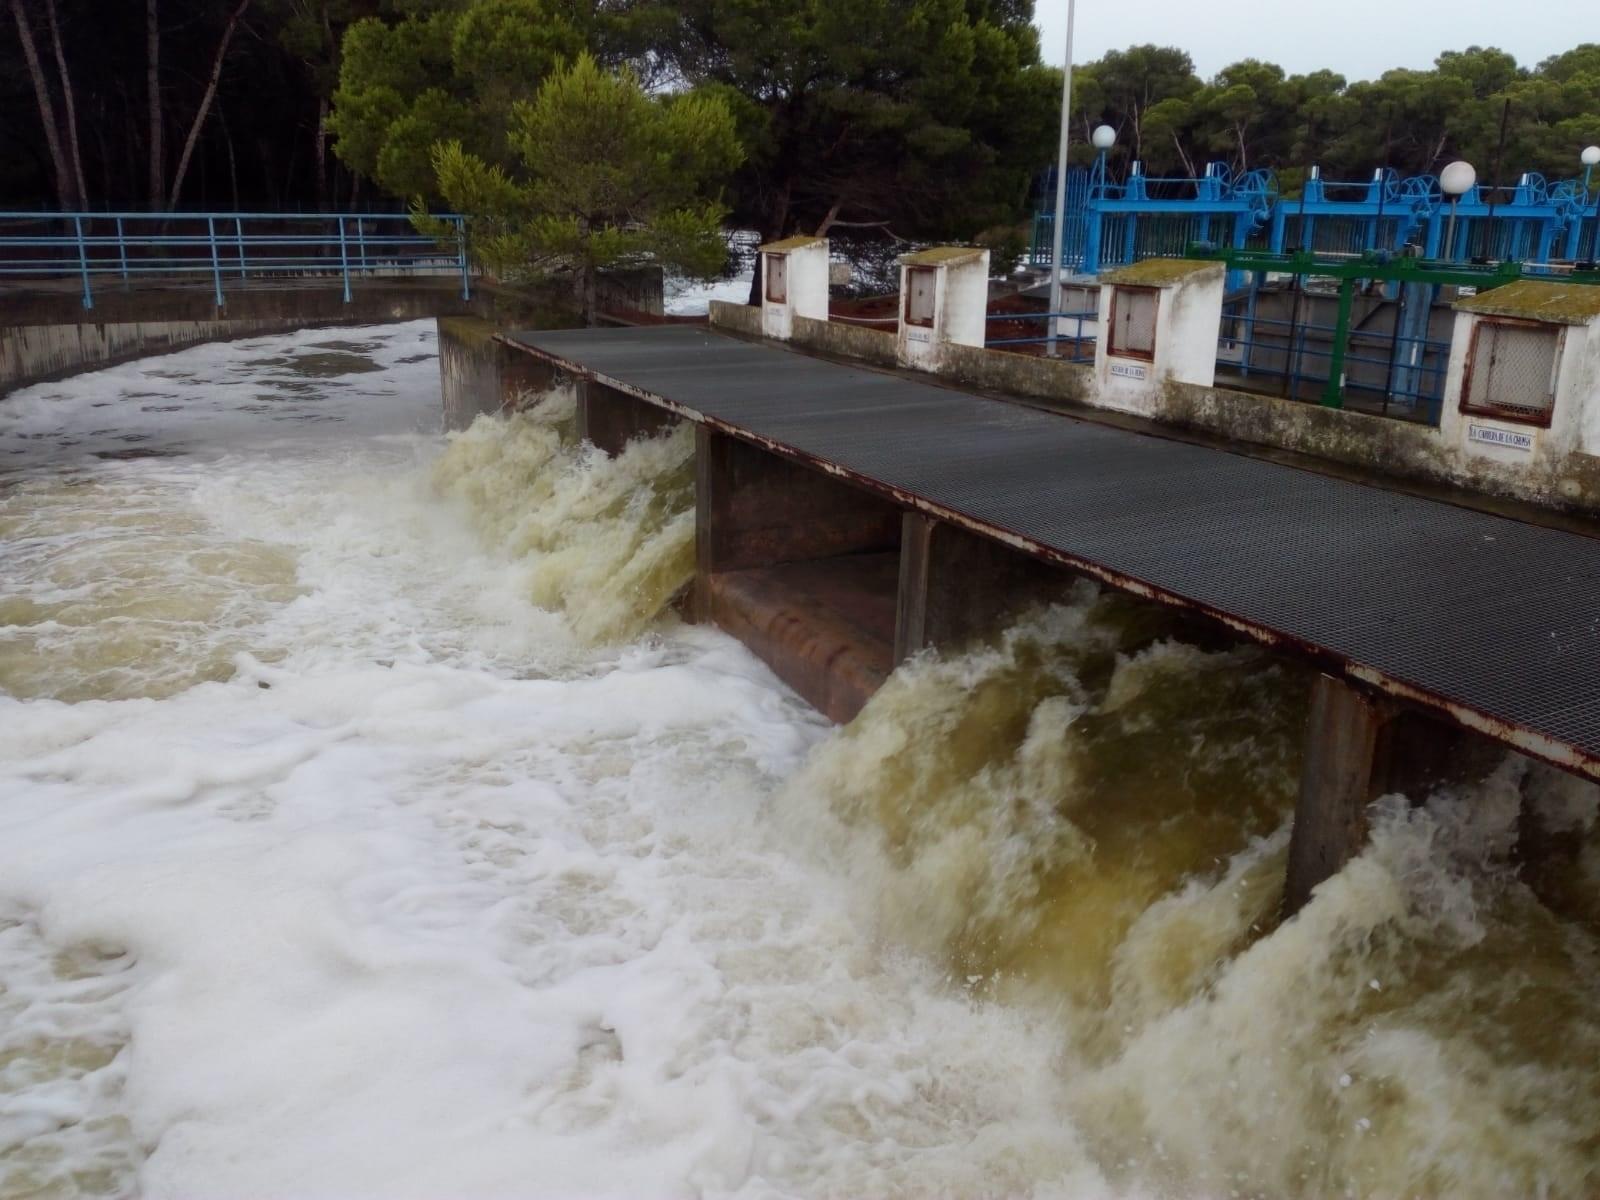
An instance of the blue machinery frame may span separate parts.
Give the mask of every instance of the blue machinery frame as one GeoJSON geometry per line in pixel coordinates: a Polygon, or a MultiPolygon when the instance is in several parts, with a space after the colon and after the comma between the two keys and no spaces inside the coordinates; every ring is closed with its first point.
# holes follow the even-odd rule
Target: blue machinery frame
{"type": "Polygon", "coordinates": [[[347,304],[351,302],[353,279],[427,274],[459,276],[462,299],[471,298],[471,275],[463,217],[452,213],[434,217],[454,229],[454,239],[444,242],[418,233],[407,213],[68,213],[0,212],[0,285],[13,279],[79,277],[84,309],[94,309],[94,285],[109,278],[128,286],[133,280],[168,277],[209,278],[218,309],[226,306],[225,283],[313,277],[339,281],[347,304]]]}
{"type": "MultiPolygon", "coordinates": [[[[1414,245],[1431,261],[1514,260],[1532,264],[1593,259],[1600,253],[1600,194],[1590,189],[1590,176],[1549,184],[1538,174],[1525,172],[1514,186],[1499,188],[1476,185],[1452,204],[1442,193],[1435,175],[1404,178],[1386,167],[1364,182],[1326,181],[1314,166],[1299,197],[1282,198],[1270,171],[1252,171],[1234,178],[1223,163],[1210,163],[1200,178],[1149,178],[1135,162],[1125,183],[1110,181],[1102,153],[1090,169],[1070,173],[1063,265],[1087,275],[1149,257],[1180,256],[1195,242],[1280,254],[1299,248],[1326,255],[1356,255],[1414,245]]],[[[1035,217],[1030,258],[1034,265],[1050,266],[1053,213],[1040,211],[1035,217]]]]}

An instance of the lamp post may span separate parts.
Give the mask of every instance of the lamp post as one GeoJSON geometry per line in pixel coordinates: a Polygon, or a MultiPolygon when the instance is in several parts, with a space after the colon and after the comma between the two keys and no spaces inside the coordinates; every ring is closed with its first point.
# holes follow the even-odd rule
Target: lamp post
{"type": "MultiPolygon", "coordinates": [[[[1584,203],[1588,203],[1590,199],[1590,182],[1595,166],[1600,163],[1600,145],[1590,145],[1581,152],[1580,160],[1584,167],[1584,203]]],[[[1596,217],[1595,226],[1588,259],[1591,264],[1600,261],[1600,195],[1595,198],[1596,217]]]]}
{"type": "Polygon", "coordinates": [[[1052,358],[1056,353],[1056,340],[1059,334],[1061,295],[1061,275],[1064,244],[1065,207],[1072,76],[1073,38],[1075,15],[1075,0],[1067,0],[1067,19],[1063,87],[1060,126],[1052,248],[1049,310],[1047,352],[1052,358]]]}
{"type": "Polygon", "coordinates": [[[1440,173],[1439,180],[1441,191],[1450,197],[1451,208],[1443,254],[1446,259],[1453,259],[1454,238],[1457,216],[1457,205],[1460,197],[1476,184],[1476,172],[1474,167],[1466,161],[1458,160],[1447,165],[1440,173]]]}

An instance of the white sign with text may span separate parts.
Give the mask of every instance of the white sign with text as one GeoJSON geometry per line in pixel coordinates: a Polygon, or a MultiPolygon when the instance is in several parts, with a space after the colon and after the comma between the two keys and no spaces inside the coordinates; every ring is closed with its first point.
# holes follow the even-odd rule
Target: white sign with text
{"type": "Polygon", "coordinates": [[[1508,430],[1469,422],[1468,429],[1468,441],[1475,443],[1499,447],[1524,452],[1532,452],[1534,440],[1532,433],[1508,430]]]}

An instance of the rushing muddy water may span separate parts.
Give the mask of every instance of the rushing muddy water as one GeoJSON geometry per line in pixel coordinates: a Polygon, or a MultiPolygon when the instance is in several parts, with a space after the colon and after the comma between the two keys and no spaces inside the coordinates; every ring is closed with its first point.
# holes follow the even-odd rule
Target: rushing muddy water
{"type": "Polygon", "coordinates": [[[1594,790],[1516,759],[1451,795],[1385,800],[1371,848],[1289,924],[1275,918],[1308,678],[1251,650],[1194,644],[1159,612],[1085,588],[974,652],[905,667],[848,729],[830,731],[734,642],[662,611],[692,570],[691,445],[683,433],[639,444],[614,461],[572,448],[563,402],[444,441],[430,326],[410,325],[212,346],[27,390],[0,402],[0,1195],[203,1196],[1588,1196],[1600,1189],[1600,876],[1594,790]],[[1557,871],[1518,871],[1527,808],[1566,855],[1557,871]]]}

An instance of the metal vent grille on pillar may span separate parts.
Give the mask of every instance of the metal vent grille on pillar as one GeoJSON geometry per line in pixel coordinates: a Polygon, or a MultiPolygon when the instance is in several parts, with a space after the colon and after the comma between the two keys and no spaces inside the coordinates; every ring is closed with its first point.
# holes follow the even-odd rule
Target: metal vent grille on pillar
{"type": "Polygon", "coordinates": [[[933,323],[937,272],[935,268],[922,267],[908,269],[908,292],[906,304],[906,320],[908,324],[930,327],[933,323]]]}
{"type": "Polygon", "coordinates": [[[1134,288],[1119,286],[1114,292],[1112,333],[1109,351],[1114,354],[1151,358],[1155,351],[1157,309],[1159,301],[1159,291],[1152,288],[1134,288]]]}
{"type": "Polygon", "coordinates": [[[763,255],[764,260],[766,283],[765,293],[767,301],[775,303],[785,303],[787,299],[787,256],[780,254],[763,255]]]}
{"type": "Polygon", "coordinates": [[[1484,320],[1477,324],[1471,345],[1464,389],[1464,407],[1469,410],[1540,424],[1548,424],[1552,407],[1561,330],[1552,326],[1484,320]]]}

